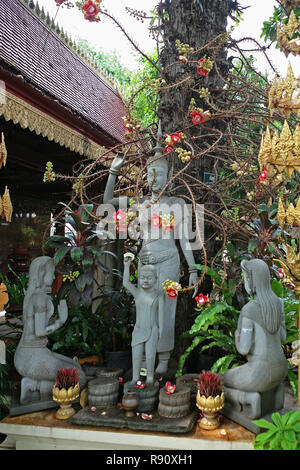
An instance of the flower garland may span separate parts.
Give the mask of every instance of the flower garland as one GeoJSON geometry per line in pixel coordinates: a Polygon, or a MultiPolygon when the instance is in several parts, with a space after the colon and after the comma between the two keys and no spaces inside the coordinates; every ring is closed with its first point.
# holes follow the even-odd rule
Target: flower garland
{"type": "Polygon", "coordinates": [[[169,298],[173,299],[177,297],[178,296],[178,292],[182,289],[182,285],[177,282],[170,280],[165,280],[162,284],[163,289],[164,289],[167,294],[169,298]]]}

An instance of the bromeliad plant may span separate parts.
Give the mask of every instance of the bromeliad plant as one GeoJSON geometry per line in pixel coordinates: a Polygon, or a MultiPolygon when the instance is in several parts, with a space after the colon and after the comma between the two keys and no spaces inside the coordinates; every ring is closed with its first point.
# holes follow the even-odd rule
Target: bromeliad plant
{"type": "Polygon", "coordinates": [[[101,261],[102,256],[106,254],[116,257],[116,255],[110,251],[100,248],[97,243],[96,223],[90,215],[93,209],[93,204],[81,206],[76,210],[72,210],[69,206],[63,204],[66,208],[65,213],[64,222],[55,222],[62,225],[68,229],[65,235],[54,235],[49,237],[44,244],[45,248],[50,248],[55,249],[54,259],[54,263],[57,268],[57,273],[62,275],[62,284],[58,293],[58,298],[69,296],[70,306],[74,306],[82,302],[83,306],[87,307],[91,305],[92,301],[94,274],[97,269],[101,270],[106,277],[109,273],[109,270],[101,261]]]}
{"type": "Polygon", "coordinates": [[[224,386],[223,382],[220,375],[209,371],[202,371],[197,380],[197,387],[199,391],[200,396],[205,396],[206,398],[213,397],[221,396],[224,386]]]}

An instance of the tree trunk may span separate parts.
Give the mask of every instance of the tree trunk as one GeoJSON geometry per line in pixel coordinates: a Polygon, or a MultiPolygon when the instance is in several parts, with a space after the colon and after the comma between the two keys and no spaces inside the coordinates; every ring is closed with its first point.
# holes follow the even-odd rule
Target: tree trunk
{"type": "MultiPolygon", "coordinates": [[[[196,74],[197,62],[184,64],[178,61],[179,54],[175,42],[177,40],[197,50],[219,35],[226,32],[228,14],[236,7],[236,2],[229,0],[163,0],[161,4],[162,12],[168,12],[168,18],[163,24],[164,44],[160,59],[162,67],[165,71],[163,76],[167,85],[179,82],[188,75],[192,77],[190,81],[186,81],[182,86],[161,90],[160,95],[160,101],[158,113],[162,126],[162,132],[170,134],[192,125],[188,110],[191,98],[195,98],[196,102],[195,106],[207,109],[207,105],[200,97],[198,93],[192,91],[191,88],[201,87],[208,88],[214,101],[220,97],[230,65],[227,55],[225,44],[223,43],[213,58],[214,66],[207,78],[196,74]]],[[[196,304],[190,293],[179,296],[177,306],[175,348],[173,355],[177,360],[189,343],[187,343],[180,338],[181,333],[189,328],[193,322],[192,315],[196,304]]],[[[201,158],[192,160],[187,173],[203,181],[204,172],[217,173],[218,166],[216,156],[212,151],[201,158]]],[[[226,122],[214,120],[209,126],[194,126],[187,130],[188,137],[203,135],[211,132],[209,128],[219,129],[222,133],[226,127],[226,122]]],[[[205,204],[205,209],[213,211],[215,199],[212,193],[206,190],[197,191],[196,198],[197,202],[205,204]]],[[[213,234],[214,230],[205,224],[205,239],[212,237],[211,242],[204,244],[209,258],[217,252],[215,237],[213,234]]],[[[211,136],[200,140],[201,145],[200,152],[205,146],[209,148],[216,138],[211,136]]],[[[197,61],[205,55],[212,57],[212,49],[202,50],[199,56],[191,56],[192,60],[197,61]]],[[[211,289],[210,281],[206,280],[200,287],[199,292],[208,293],[211,289]]],[[[173,153],[175,171],[182,168],[182,164],[173,153]]],[[[188,277],[187,268],[181,282],[184,286],[188,285],[188,277]]],[[[195,253],[196,262],[201,263],[201,253],[195,253]]]]}

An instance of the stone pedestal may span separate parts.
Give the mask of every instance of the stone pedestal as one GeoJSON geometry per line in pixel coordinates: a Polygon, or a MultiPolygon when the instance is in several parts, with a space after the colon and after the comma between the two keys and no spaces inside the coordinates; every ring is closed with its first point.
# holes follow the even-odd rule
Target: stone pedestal
{"type": "Polygon", "coordinates": [[[182,418],[190,413],[190,388],[182,386],[177,386],[174,393],[168,395],[163,387],[159,394],[159,402],[158,411],[159,415],[165,418],[169,418],[173,419],[178,418],[182,418]]]}
{"type": "Polygon", "coordinates": [[[88,382],[88,400],[89,406],[101,407],[104,408],[110,406],[115,406],[118,401],[119,383],[118,379],[109,377],[99,377],[88,382]]]}

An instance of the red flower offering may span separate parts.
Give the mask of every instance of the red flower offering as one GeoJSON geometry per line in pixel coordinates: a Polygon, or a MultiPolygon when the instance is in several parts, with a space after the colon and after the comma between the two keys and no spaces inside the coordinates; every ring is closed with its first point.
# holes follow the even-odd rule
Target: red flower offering
{"type": "Polygon", "coordinates": [[[166,292],[169,298],[173,299],[177,297],[178,296],[178,292],[177,290],[173,288],[170,288],[166,290],[166,292]]]}

